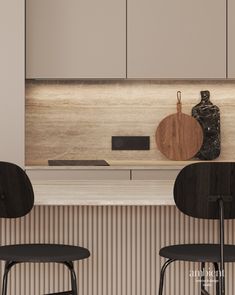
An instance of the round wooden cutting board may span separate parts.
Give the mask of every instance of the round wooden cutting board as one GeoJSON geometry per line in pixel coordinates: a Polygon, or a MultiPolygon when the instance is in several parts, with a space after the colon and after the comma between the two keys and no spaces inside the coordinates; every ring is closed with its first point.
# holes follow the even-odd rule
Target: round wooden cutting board
{"type": "Polygon", "coordinates": [[[197,154],[201,147],[203,142],[203,132],[201,126],[196,119],[188,115],[181,112],[182,105],[181,104],[181,97],[180,92],[177,92],[178,101],[177,106],[177,113],[168,116],[161,121],[157,128],[156,133],[156,141],[158,149],[170,160],[188,160],[192,158],[197,154]]]}

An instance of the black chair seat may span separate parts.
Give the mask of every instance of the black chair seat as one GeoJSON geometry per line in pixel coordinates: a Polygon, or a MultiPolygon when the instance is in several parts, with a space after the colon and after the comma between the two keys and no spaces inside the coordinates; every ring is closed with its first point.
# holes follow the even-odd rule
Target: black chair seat
{"type": "Polygon", "coordinates": [[[76,246],[63,245],[53,244],[22,244],[20,245],[14,245],[0,246],[0,260],[8,261],[21,262],[59,262],[57,263],[68,261],[74,261],[84,259],[89,257],[90,253],[88,249],[76,246]]]}
{"type": "MultiPolygon", "coordinates": [[[[220,262],[220,245],[218,244],[188,244],[186,245],[177,245],[169,246],[165,247],[160,250],[159,255],[166,258],[180,260],[184,261],[201,262],[220,262]]],[[[235,246],[231,245],[225,245],[224,248],[224,258],[225,262],[235,262],[235,246]]]]}

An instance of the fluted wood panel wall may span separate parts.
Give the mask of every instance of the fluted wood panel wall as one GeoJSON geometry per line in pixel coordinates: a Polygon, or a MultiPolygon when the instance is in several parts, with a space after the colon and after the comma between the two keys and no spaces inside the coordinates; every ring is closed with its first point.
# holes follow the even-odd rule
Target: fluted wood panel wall
{"type": "MultiPolygon", "coordinates": [[[[45,207],[36,207],[27,217],[16,220],[1,220],[1,244],[43,242],[73,244],[88,247],[92,254],[91,258],[75,264],[78,275],[79,289],[79,295],[156,295],[156,290],[158,286],[160,267],[164,260],[159,258],[158,253],[160,247],[174,243],[216,242],[218,238],[217,227],[216,223],[189,218],[180,213],[174,206],[140,207],[45,207]]],[[[69,289],[69,278],[67,270],[57,265],[26,264],[16,266],[11,275],[9,294],[14,295],[33,295],[44,294],[55,291],[69,289]]],[[[192,295],[199,294],[199,284],[189,277],[189,270],[198,269],[198,265],[186,263],[177,263],[167,271],[166,295],[192,295]]],[[[227,287],[227,295],[235,295],[235,276],[234,267],[231,263],[227,270],[227,276],[229,272],[230,283],[227,287]]],[[[235,243],[235,225],[234,221],[227,221],[226,226],[226,239],[228,243],[235,243]]]]}

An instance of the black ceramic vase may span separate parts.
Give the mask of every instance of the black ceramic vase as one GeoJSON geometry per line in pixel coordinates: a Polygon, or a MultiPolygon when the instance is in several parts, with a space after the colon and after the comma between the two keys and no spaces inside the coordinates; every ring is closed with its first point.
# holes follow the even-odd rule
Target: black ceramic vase
{"type": "Polygon", "coordinates": [[[210,101],[210,91],[201,91],[201,102],[192,108],[192,116],[201,124],[203,131],[204,138],[202,146],[196,157],[202,160],[212,160],[217,158],[220,154],[221,149],[220,134],[220,112],[219,108],[210,101]]]}

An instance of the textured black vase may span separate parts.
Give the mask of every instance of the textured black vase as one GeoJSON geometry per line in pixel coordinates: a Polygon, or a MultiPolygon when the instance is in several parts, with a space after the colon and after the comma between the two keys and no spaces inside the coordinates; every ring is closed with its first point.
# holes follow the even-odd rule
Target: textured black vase
{"type": "Polygon", "coordinates": [[[203,144],[201,148],[196,157],[202,160],[212,160],[217,158],[220,154],[221,147],[220,140],[220,112],[219,108],[210,101],[210,91],[201,91],[201,102],[195,106],[192,110],[192,116],[201,124],[203,131],[204,138],[203,140],[203,144]]]}

